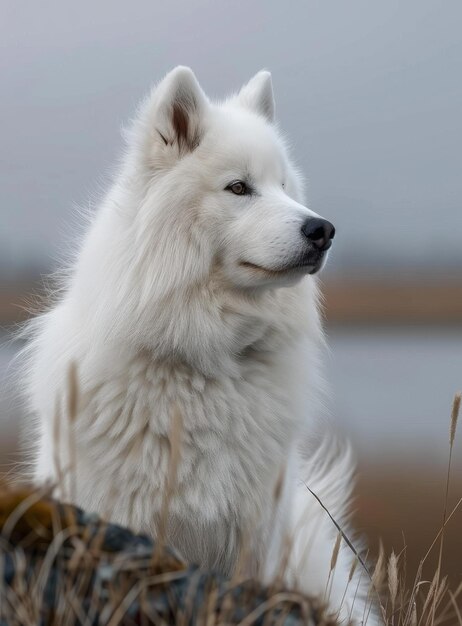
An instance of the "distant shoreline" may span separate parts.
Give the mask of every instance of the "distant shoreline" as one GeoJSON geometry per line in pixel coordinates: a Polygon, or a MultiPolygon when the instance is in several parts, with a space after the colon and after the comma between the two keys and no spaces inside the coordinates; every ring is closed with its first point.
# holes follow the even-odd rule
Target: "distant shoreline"
{"type": "MultiPolygon", "coordinates": [[[[323,283],[324,305],[327,322],[335,324],[389,324],[394,325],[411,324],[415,325],[434,324],[462,325],[462,280],[432,277],[431,279],[418,278],[410,280],[382,278],[364,278],[344,281],[337,278],[329,278],[323,283]]],[[[39,311],[46,306],[46,299],[36,283],[0,288],[0,325],[14,324],[28,319],[33,311],[39,311]]]]}

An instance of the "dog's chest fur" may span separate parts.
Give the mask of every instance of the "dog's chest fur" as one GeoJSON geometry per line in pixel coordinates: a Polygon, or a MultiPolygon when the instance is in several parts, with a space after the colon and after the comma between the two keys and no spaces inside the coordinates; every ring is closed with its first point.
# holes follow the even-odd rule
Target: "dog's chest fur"
{"type": "Polygon", "coordinates": [[[300,386],[294,367],[294,347],[287,348],[274,326],[250,323],[247,335],[248,345],[235,359],[238,372],[235,376],[221,375],[212,378],[181,362],[157,360],[149,349],[126,354],[121,351],[99,355],[102,362],[111,363],[110,377],[93,367],[92,384],[82,395],[75,435],[78,463],[77,502],[89,510],[110,510],[112,519],[141,531],[156,533],[165,493],[171,479],[172,436],[177,437],[180,459],[176,468],[175,484],[168,508],[170,517],[168,526],[170,542],[184,552],[187,559],[231,571],[239,543],[248,528],[262,533],[274,506],[275,489],[286,468],[300,418],[300,407],[293,389],[300,386]],[[181,428],[179,432],[171,433],[174,414],[180,416],[181,428]]]}
{"type": "MultiPolygon", "coordinates": [[[[152,510],[160,508],[168,473],[172,436],[179,438],[181,460],[177,469],[177,490],[182,510],[189,516],[202,516],[204,520],[235,515],[236,504],[239,500],[239,514],[245,517],[257,512],[262,503],[255,500],[256,494],[264,500],[283,463],[285,453],[293,436],[294,418],[288,407],[287,391],[270,374],[276,366],[267,355],[261,362],[255,355],[247,356],[240,378],[220,377],[211,379],[183,364],[155,362],[147,350],[131,358],[124,366],[120,363],[110,381],[99,383],[86,394],[88,402],[79,421],[77,439],[80,459],[87,458],[96,475],[113,477],[119,475],[124,477],[117,498],[124,498],[124,491],[139,502],[127,513],[134,518],[126,521],[138,527],[145,525],[152,510]],[[172,419],[176,411],[180,417],[181,431],[172,435],[172,419]]],[[[83,499],[96,498],[95,485],[83,481],[89,488],[83,499]]],[[[118,491],[117,480],[113,486],[118,491]]]]}

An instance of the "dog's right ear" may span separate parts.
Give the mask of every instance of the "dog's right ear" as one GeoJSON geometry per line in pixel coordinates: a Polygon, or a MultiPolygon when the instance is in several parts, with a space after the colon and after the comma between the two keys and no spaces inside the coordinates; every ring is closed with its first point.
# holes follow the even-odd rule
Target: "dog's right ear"
{"type": "Polygon", "coordinates": [[[238,95],[238,99],[240,103],[262,116],[270,123],[274,123],[275,111],[275,105],[273,92],[271,75],[269,71],[262,70],[255,75],[247,84],[243,86],[238,95]]]}
{"type": "Polygon", "coordinates": [[[204,129],[204,118],[209,105],[207,97],[201,88],[192,70],[187,67],[179,66],[169,72],[166,76],[154,89],[148,100],[148,123],[150,127],[150,131],[155,133],[154,141],[158,142],[164,148],[175,147],[180,155],[192,151],[199,145],[204,129]]]}

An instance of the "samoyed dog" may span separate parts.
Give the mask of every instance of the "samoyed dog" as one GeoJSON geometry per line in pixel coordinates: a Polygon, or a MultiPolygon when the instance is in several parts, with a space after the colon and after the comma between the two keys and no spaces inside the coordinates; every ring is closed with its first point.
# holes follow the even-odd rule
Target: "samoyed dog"
{"type": "Polygon", "coordinates": [[[135,530],[158,536],[169,490],[165,539],[188,561],[232,576],[239,564],[249,574],[268,581],[282,573],[286,584],[325,600],[333,613],[359,624],[368,617],[366,577],[359,566],[352,576],[351,567],[355,557],[344,541],[332,559],[339,532],[327,512],[344,528],[352,478],[351,453],[322,421],[323,408],[321,364],[325,348],[319,310],[317,275],[324,265],[335,234],[334,225],[305,206],[300,177],[291,162],[274,121],[274,102],[270,73],[259,72],[236,94],[220,104],[209,101],[190,68],[176,67],[149,93],[127,132],[127,149],[117,176],[91,220],[90,227],[53,307],[32,322],[27,367],[28,397],[39,426],[34,474],[38,483],[61,480],[61,496],[135,530]],[[77,398],[69,399],[69,368],[75,368],[78,385],[77,398]],[[74,401],[72,420],[65,408],[74,401]],[[177,444],[171,439],[177,423],[177,444]]]}

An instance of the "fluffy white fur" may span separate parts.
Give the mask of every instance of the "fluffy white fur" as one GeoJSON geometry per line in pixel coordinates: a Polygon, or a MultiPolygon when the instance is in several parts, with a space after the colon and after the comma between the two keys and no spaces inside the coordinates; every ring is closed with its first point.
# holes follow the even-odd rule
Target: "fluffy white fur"
{"type": "Polygon", "coordinates": [[[39,438],[35,474],[37,481],[57,481],[57,465],[66,468],[72,459],[69,439],[75,447],[75,500],[78,505],[101,513],[136,530],[156,535],[168,480],[173,414],[177,411],[182,418],[181,455],[169,508],[167,539],[188,560],[232,575],[244,543],[250,551],[249,571],[268,580],[277,573],[290,537],[292,545],[285,574],[288,583],[312,595],[327,596],[331,609],[345,619],[351,614],[358,624],[367,613],[360,566],[350,583],[347,578],[354,555],[343,543],[334,573],[328,574],[338,530],[304,485],[305,481],[343,525],[352,476],[351,455],[322,424],[320,361],[325,347],[318,309],[318,286],[309,266],[280,272],[308,245],[299,231],[303,222],[314,213],[303,204],[300,182],[274,124],[274,102],[269,72],[259,72],[239,93],[221,104],[210,103],[190,69],[178,66],[157,85],[143,103],[127,135],[127,150],[119,175],[95,214],[59,302],[50,311],[33,321],[27,375],[31,408],[39,419],[39,438]],[[65,419],[57,431],[55,421],[57,402],[64,417],[67,398],[67,373],[71,362],[77,365],[79,384],[77,417],[71,426],[65,419]],[[241,197],[225,188],[234,180],[247,180],[255,193],[241,197]]]}

